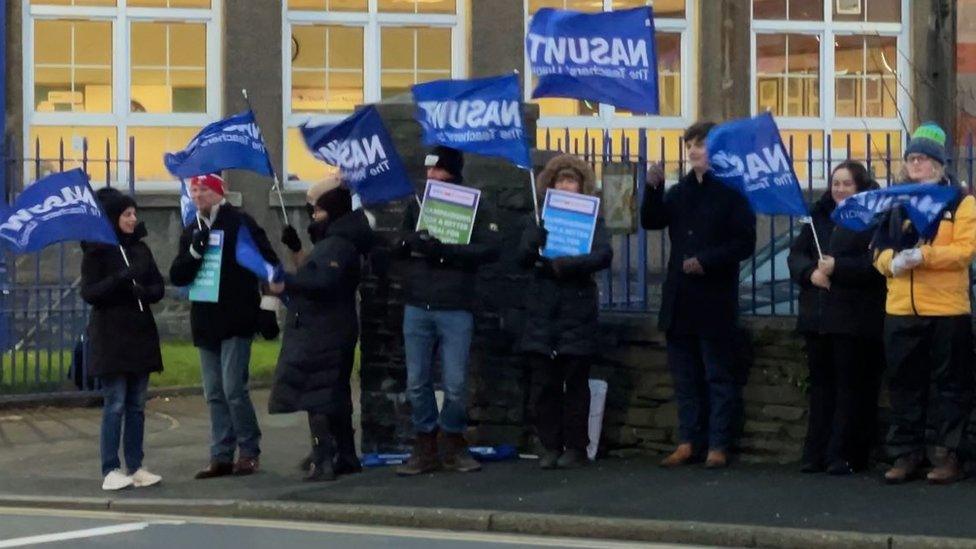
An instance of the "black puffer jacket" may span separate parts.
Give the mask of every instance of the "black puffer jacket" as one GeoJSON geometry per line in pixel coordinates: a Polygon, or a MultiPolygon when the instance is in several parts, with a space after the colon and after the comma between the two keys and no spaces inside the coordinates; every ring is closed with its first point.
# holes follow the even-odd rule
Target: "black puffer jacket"
{"type": "MultiPolygon", "coordinates": [[[[246,224],[261,255],[273,265],[279,262],[263,230],[251,216],[227,203],[220,206],[211,230],[224,230],[218,302],[193,302],[191,306],[191,329],[194,346],[211,346],[231,337],[253,337],[256,331],[260,299],[258,278],[236,262],[237,233],[240,226],[246,224]]],[[[188,286],[193,282],[204,260],[192,257],[189,249],[193,234],[197,229],[197,223],[193,222],[184,229],[179,242],[179,251],[170,268],[171,283],[176,286],[188,286]]]]}
{"type": "MultiPolygon", "coordinates": [[[[141,239],[147,234],[141,223],[133,235],[119,235],[121,243],[132,267],[127,268],[118,246],[93,243],[81,243],[84,253],[82,262],[81,293],[83,299],[92,306],[86,333],[89,342],[88,375],[99,376],[130,373],[137,374],[156,372],[163,370],[158,333],[150,305],[161,300],[164,294],[164,282],[149,248],[141,239]],[[142,296],[143,309],[141,312],[134,292],[133,279],[144,289],[142,296]],[[131,278],[124,273],[132,273],[131,278]]],[[[117,216],[112,222],[117,224],[117,216]]]]}
{"type": "MultiPolygon", "coordinates": [[[[476,216],[470,243],[466,245],[443,244],[439,257],[424,256],[411,249],[406,239],[400,241],[393,251],[393,257],[405,260],[403,297],[405,304],[429,310],[474,310],[477,299],[475,288],[476,274],[480,265],[494,261],[498,258],[500,240],[497,227],[493,228],[489,209],[482,203],[476,216]]],[[[412,201],[405,211],[402,228],[405,235],[415,232],[419,215],[419,206],[412,201]]]]}
{"type": "Polygon", "coordinates": [[[819,259],[810,224],[805,225],[791,247],[788,261],[791,277],[800,287],[797,330],[804,333],[853,335],[863,337],[880,338],[882,334],[886,294],[885,279],[873,266],[873,253],[869,248],[872,238],[872,231],[855,232],[836,225],[830,217],[836,206],[829,189],[812,208],[811,218],[824,254],[836,258],[830,291],[813,286],[809,277],[817,269],[819,259]]]}
{"type": "Polygon", "coordinates": [[[552,260],[552,270],[539,263],[539,244],[535,237],[539,230],[531,219],[524,230],[517,259],[522,266],[533,270],[533,276],[526,292],[526,315],[523,333],[518,347],[520,351],[543,354],[548,356],[565,355],[587,356],[598,353],[598,320],[599,294],[594,274],[611,266],[613,254],[608,234],[602,219],[598,220],[590,254],[563,257],[552,260]]]}
{"type": "Polygon", "coordinates": [[[285,285],[289,303],[282,344],[269,403],[270,413],[289,413],[302,410],[320,413],[352,413],[349,382],[358,330],[356,292],[360,281],[361,259],[373,247],[373,233],[361,208],[330,223],[323,238],[315,243],[310,255],[294,275],[286,275],[285,285]]]}

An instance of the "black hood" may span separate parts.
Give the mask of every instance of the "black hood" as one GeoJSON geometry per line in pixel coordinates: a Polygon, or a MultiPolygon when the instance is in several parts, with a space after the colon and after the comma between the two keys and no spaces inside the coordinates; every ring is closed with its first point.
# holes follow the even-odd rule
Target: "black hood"
{"type": "Polygon", "coordinates": [[[326,231],[326,236],[334,236],[346,239],[353,243],[357,250],[362,255],[367,255],[373,246],[375,241],[375,235],[371,227],[363,209],[360,208],[330,223],[326,231]]]}

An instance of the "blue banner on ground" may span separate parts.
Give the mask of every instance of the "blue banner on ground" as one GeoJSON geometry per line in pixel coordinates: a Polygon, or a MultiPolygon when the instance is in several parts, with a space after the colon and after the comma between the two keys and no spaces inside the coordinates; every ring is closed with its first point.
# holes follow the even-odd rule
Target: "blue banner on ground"
{"type": "Polygon", "coordinates": [[[41,179],[30,185],[18,196],[12,207],[0,206],[0,238],[15,253],[35,252],[51,244],[64,241],[85,241],[118,244],[116,233],[95,198],[87,176],[80,168],[54,174],[41,179]]]}
{"type": "Polygon", "coordinates": [[[632,9],[593,14],[547,8],[540,9],[532,18],[526,38],[526,51],[536,83],[532,98],[561,97],[582,99],[610,104],[639,113],[659,114],[657,57],[655,43],[653,10],[649,6],[632,9]]]}
{"type": "Polygon", "coordinates": [[[759,214],[806,216],[808,212],[792,163],[782,142],[778,128],[771,114],[767,112],[752,118],[736,120],[721,124],[713,128],[706,139],[708,155],[714,175],[724,183],[738,190],[747,197],[754,211],[759,214]]]}
{"type": "Polygon", "coordinates": [[[255,274],[262,282],[276,282],[281,280],[283,276],[283,272],[280,265],[275,265],[269,262],[262,256],[255,243],[252,235],[246,224],[241,224],[238,231],[235,253],[235,257],[238,264],[255,274]]]}
{"type": "Polygon", "coordinates": [[[363,205],[368,207],[411,195],[415,192],[399,156],[376,108],[370,104],[337,124],[315,126],[307,124],[300,127],[306,145],[315,157],[330,165],[339,167],[344,184],[348,185],[351,191],[359,195],[363,205]]]}
{"type": "Polygon", "coordinates": [[[206,174],[217,173],[225,169],[239,169],[251,171],[266,176],[272,176],[272,171],[264,142],[252,111],[249,110],[205,126],[190,142],[184,150],[173,153],[164,153],[164,163],[167,169],[174,177],[183,178],[206,174]]]}
{"type": "Polygon", "coordinates": [[[897,206],[904,206],[910,220],[921,237],[928,240],[934,237],[944,210],[959,196],[960,189],[953,185],[923,184],[899,184],[884,189],[865,191],[847,198],[837,206],[832,214],[832,218],[836,223],[855,231],[867,230],[875,225],[883,213],[897,206]]]}
{"type": "Polygon", "coordinates": [[[424,145],[442,145],[486,156],[503,157],[519,167],[527,169],[531,167],[531,160],[523,122],[520,85],[516,75],[465,80],[441,80],[414,85],[412,89],[414,100],[417,106],[416,118],[424,130],[424,145]]]}
{"type": "Polygon", "coordinates": [[[548,189],[545,198],[542,216],[548,234],[545,247],[542,251],[542,256],[552,259],[564,256],[574,256],[587,254],[591,251],[596,223],[598,218],[600,201],[598,197],[552,189],[548,189]]]}

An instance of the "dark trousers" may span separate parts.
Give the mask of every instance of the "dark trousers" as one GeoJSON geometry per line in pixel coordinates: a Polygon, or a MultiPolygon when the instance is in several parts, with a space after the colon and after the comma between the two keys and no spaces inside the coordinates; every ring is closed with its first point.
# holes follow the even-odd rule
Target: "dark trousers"
{"type": "Polygon", "coordinates": [[[122,466],[118,454],[121,441],[127,469],[129,474],[135,473],[142,465],[144,454],[143,447],[145,416],[144,411],[149,375],[145,374],[113,374],[100,377],[104,398],[103,415],[100,433],[101,467],[103,476],[122,466]]]}
{"type": "Polygon", "coordinates": [[[887,379],[891,404],[891,422],[886,441],[888,453],[895,458],[911,453],[924,451],[926,425],[930,424],[935,427],[936,445],[955,450],[959,447],[964,436],[973,398],[973,366],[974,362],[970,315],[941,317],[898,316],[888,315],[885,324],[885,338],[887,361],[887,379]],[[930,421],[927,416],[929,404],[929,392],[931,384],[935,385],[935,408],[937,417],[930,421]]]}
{"type": "Polygon", "coordinates": [[[532,355],[531,361],[535,374],[541,382],[535,408],[538,434],[543,446],[548,450],[561,451],[565,448],[585,451],[588,444],[588,428],[590,399],[589,380],[591,357],[559,355],[553,358],[541,355],[532,355]]]}
{"type": "Polygon", "coordinates": [[[673,377],[679,420],[679,438],[681,443],[691,443],[697,451],[708,449],[724,451],[730,447],[734,437],[735,425],[741,405],[741,387],[736,375],[735,343],[732,334],[725,338],[704,338],[697,336],[669,334],[667,340],[668,364],[673,377]]]}
{"type": "Polygon", "coordinates": [[[808,429],[803,451],[803,462],[825,465],[844,460],[859,470],[865,468],[868,464],[877,429],[877,403],[883,364],[883,349],[881,340],[847,335],[819,334],[806,334],[806,343],[810,383],[808,429]]]}

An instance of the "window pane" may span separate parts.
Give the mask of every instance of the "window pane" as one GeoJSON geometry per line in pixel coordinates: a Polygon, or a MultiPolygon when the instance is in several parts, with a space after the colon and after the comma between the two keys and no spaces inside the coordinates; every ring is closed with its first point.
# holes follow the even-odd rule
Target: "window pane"
{"type": "Polygon", "coordinates": [[[363,87],[363,65],[364,31],[358,27],[324,26],[295,26],[293,30],[294,43],[292,69],[292,112],[310,112],[337,113],[352,112],[355,106],[364,102],[363,87]]]}
{"type": "Polygon", "coordinates": [[[596,12],[603,11],[603,4],[602,0],[529,0],[529,14],[534,13],[540,9],[545,8],[564,9],[587,12],[596,12]]]}
{"type": "Polygon", "coordinates": [[[327,176],[337,173],[336,169],[313,157],[306,145],[298,128],[288,128],[286,132],[285,141],[286,164],[288,172],[286,179],[291,181],[298,180],[311,182],[322,180],[327,176]]]}
{"type": "MultiPolygon", "coordinates": [[[[655,36],[658,60],[658,71],[659,113],[663,116],[681,116],[682,111],[681,96],[682,87],[681,78],[681,34],[657,32],[655,36]]],[[[624,109],[616,108],[615,115],[631,116],[630,112],[624,109]]]]}
{"type": "Polygon", "coordinates": [[[820,53],[818,36],[791,34],[787,35],[769,34],[759,34],[757,38],[757,110],[761,112],[767,110],[778,116],[807,117],[819,116],[820,111],[819,92],[820,53]]]}
{"type": "Polygon", "coordinates": [[[288,0],[288,8],[294,10],[315,10],[338,11],[354,11],[367,12],[367,0],[288,0]]]}
{"type": "Polygon", "coordinates": [[[652,2],[649,0],[612,0],[612,10],[618,10],[627,9],[649,5],[653,5],[653,10],[655,17],[682,18],[685,16],[685,0],[655,0],[652,2]]]}
{"type": "Polygon", "coordinates": [[[31,0],[30,5],[47,5],[70,6],[111,6],[113,7],[117,5],[117,0],[31,0]]]}
{"type": "Polygon", "coordinates": [[[209,9],[211,6],[211,0],[127,0],[127,6],[134,7],[191,8],[204,8],[209,9]]]}
{"type": "Polygon", "coordinates": [[[831,160],[835,163],[848,158],[848,143],[850,150],[850,158],[865,163],[870,154],[871,163],[870,170],[878,182],[883,186],[887,183],[894,182],[898,179],[898,174],[902,166],[902,147],[900,131],[873,131],[869,132],[862,130],[858,131],[832,131],[831,152],[831,160]],[[889,149],[890,138],[890,162],[887,161],[889,149]],[[869,147],[867,135],[871,135],[869,147]]]}
{"type": "Polygon", "coordinates": [[[112,23],[98,21],[39,20],[35,22],[35,37],[44,37],[34,43],[34,74],[35,110],[40,112],[61,111],[86,112],[112,112],[112,23]]]}
{"type": "Polygon", "coordinates": [[[163,163],[163,157],[164,153],[182,150],[197,133],[200,128],[190,127],[171,128],[167,127],[129,127],[129,136],[135,140],[135,169],[136,181],[172,181],[173,177],[166,169],[163,163]]]}
{"type": "Polygon", "coordinates": [[[823,21],[823,0],[753,0],[753,19],[780,20],[815,21],[823,21]]]}
{"type": "Polygon", "coordinates": [[[834,0],[833,16],[835,21],[858,21],[881,22],[901,22],[901,0],[834,0]]]}
{"type": "Polygon", "coordinates": [[[432,80],[450,78],[452,53],[451,46],[451,29],[442,28],[384,27],[381,31],[381,93],[383,98],[408,92],[411,85],[432,80]]]}
{"type": "Polygon", "coordinates": [[[897,116],[896,101],[898,89],[896,69],[897,63],[896,38],[875,36],[837,36],[835,49],[836,83],[836,116],[853,116],[860,117],[893,118],[897,116]]]}
{"type": "Polygon", "coordinates": [[[378,0],[378,11],[383,12],[414,13],[447,13],[452,14],[456,13],[456,0],[378,0]]]}
{"type": "MultiPolygon", "coordinates": [[[[36,170],[34,161],[26,166],[27,178],[32,181],[40,177],[61,171],[59,160],[60,144],[63,139],[64,147],[64,170],[79,168],[86,168],[90,178],[95,184],[106,181],[106,143],[108,143],[108,156],[112,161],[110,169],[111,180],[117,180],[117,131],[115,127],[31,126],[29,134],[30,156],[34,155],[35,143],[40,142],[40,172],[36,170]],[[83,162],[85,137],[88,145],[87,165],[83,162]]],[[[127,170],[127,166],[122,167],[127,170]]]]}
{"type": "Polygon", "coordinates": [[[150,23],[131,23],[131,112],[163,113],[184,112],[206,112],[206,24],[184,23],[150,23]]]}

